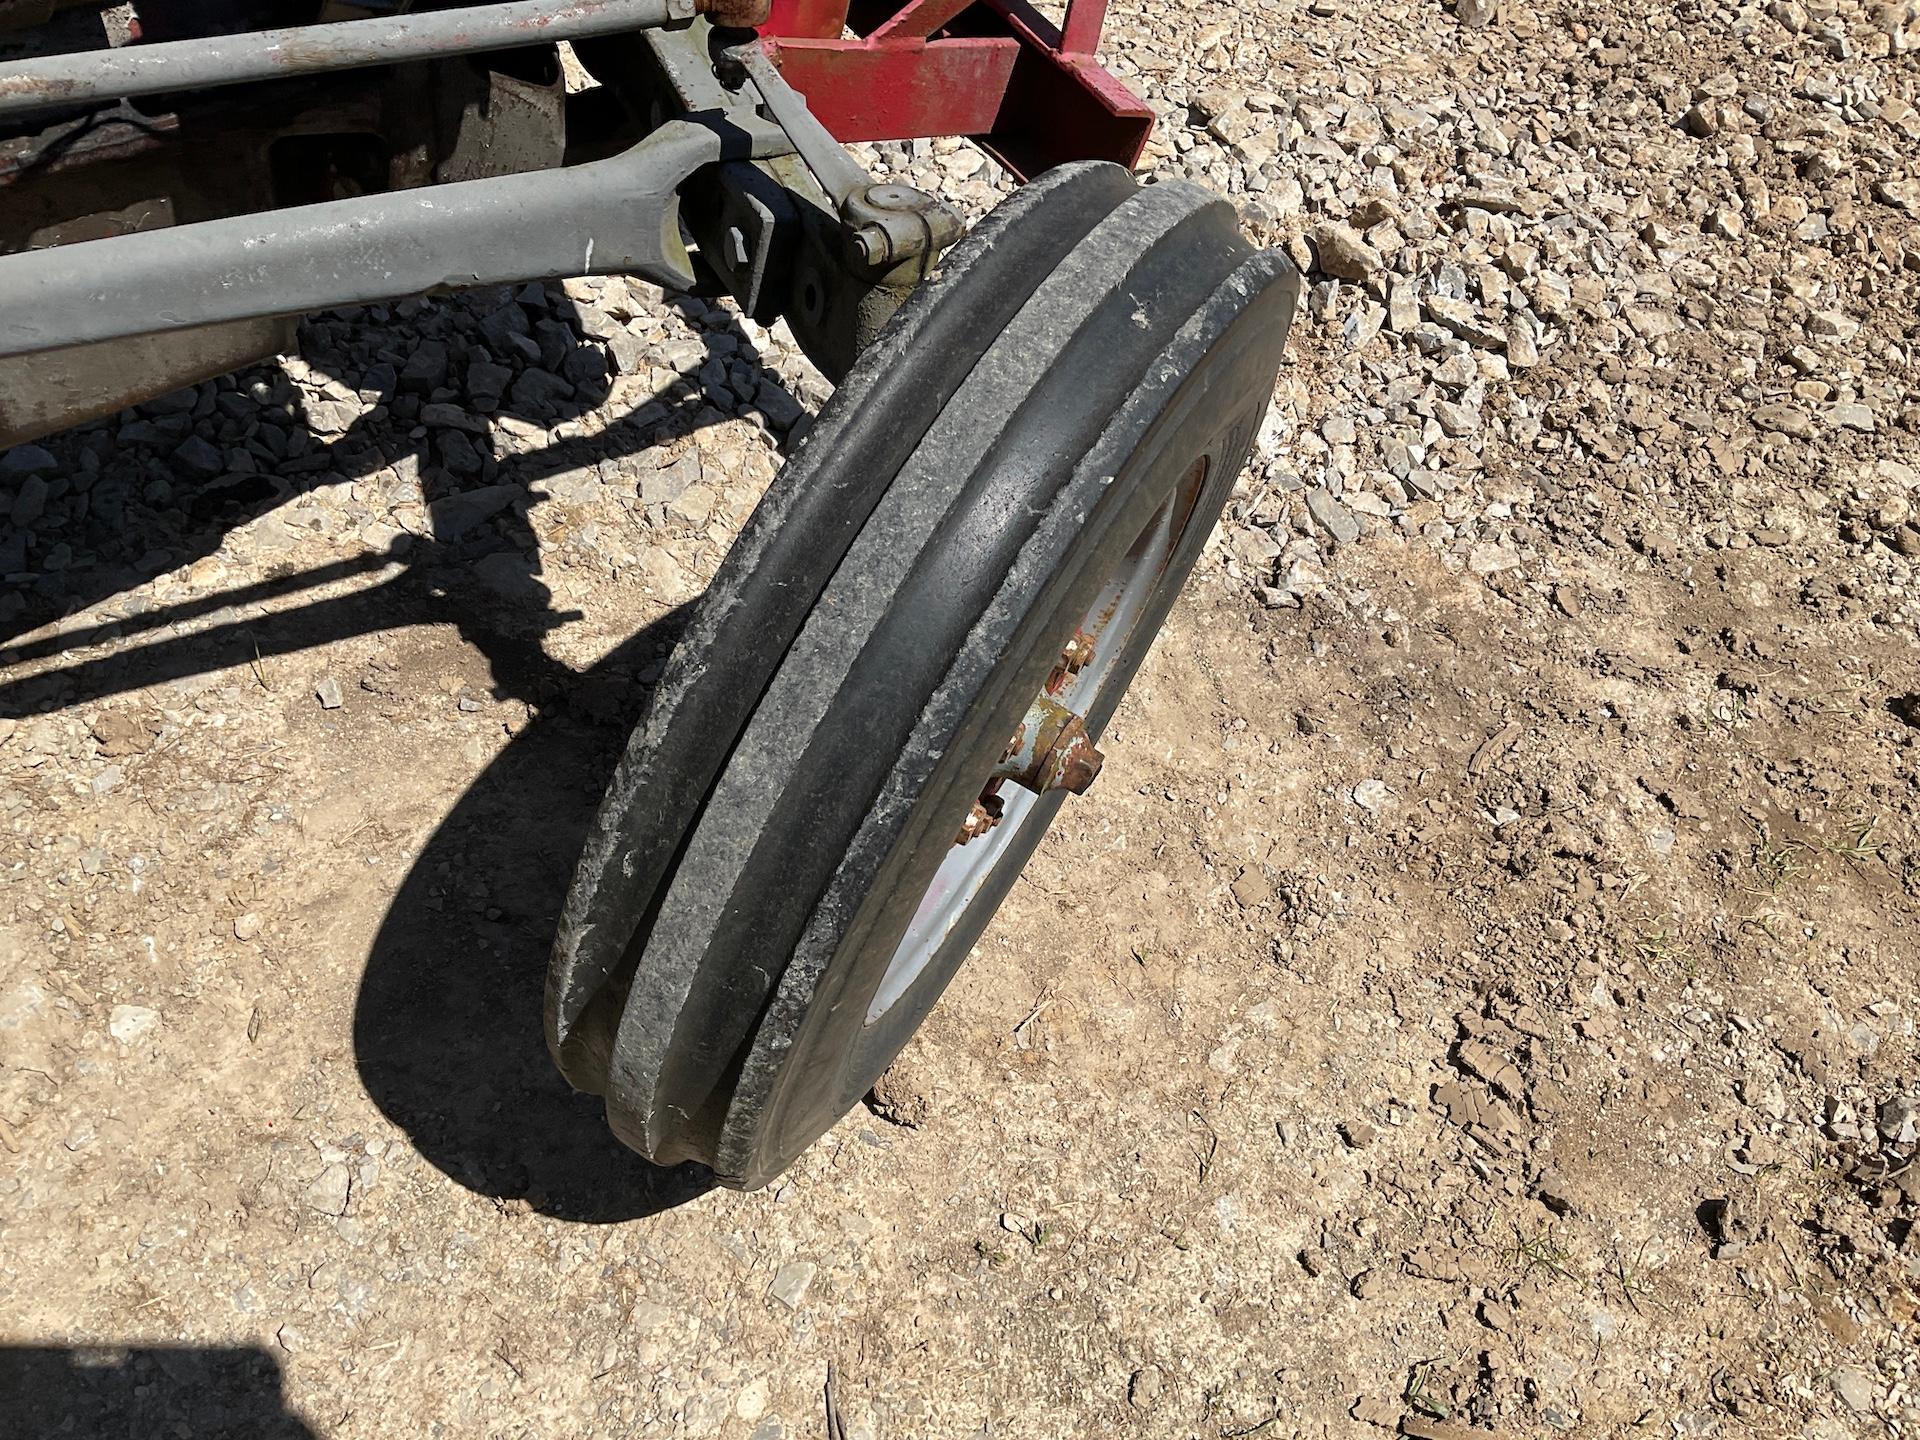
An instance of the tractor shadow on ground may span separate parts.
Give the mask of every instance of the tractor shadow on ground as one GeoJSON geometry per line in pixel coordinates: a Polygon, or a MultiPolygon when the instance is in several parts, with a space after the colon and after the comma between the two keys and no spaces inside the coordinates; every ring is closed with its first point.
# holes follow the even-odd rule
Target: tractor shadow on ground
{"type": "MultiPolygon", "coordinates": [[[[178,640],[127,646],[61,669],[88,698],[245,663],[249,654],[281,655],[359,635],[426,625],[454,625],[490,664],[497,693],[530,698],[537,714],[451,807],[398,889],[369,952],[355,1008],[352,1044],[363,1088],[427,1161],[470,1190],[568,1220],[611,1223],[659,1213],[712,1189],[712,1179],[701,1167],[657,1168],[621,1145],[608,1128],[599,1099],[573,1092],[546,1052],[542,1028],[544,976],[563,899],[589,823],[627,738],[645,706],[660,655],[678,639],[689,610],[685,605],[635,633],[591,668],[579,673],[548,656],[538,638],[550,614],[531,596],[515,607],[488,593],[459,567],[416,556],[412,567],[379,584],[178,640]]],[[[38,681],[0,683],[0,714],[31,694],[38,681]]]]}
{"type": "Polygon", "coordinates": [[[630,675],[685,625],[686,606],[643,630],[567,687],[593,698],[589,705],[552,704],[502,751],[460,799],[430,839],[395,896],[373,945],[356,1006],[353,1045],[362,1083],[380,1109],[406,1132],[420,1154],[464,1187],[562,1219],[606,1224],[658,1213],[704,1194],[715,1183],[702,1166],[657,1167],[617,1143],[607,1125],[599,1098],[573,1093],[548,1056],[541,1029],[544,977],[560,910],[588,825],[649,689],[630,675]]]}
{"type": "MultiPolygon", "coordinates": [[[[598,1099],[573,1092],[546,1054],[541,1021],[545,972],[561,905],[589,823],[625,742],[646,703],[660,655],[678,639],[689,610],[684,606],[643,628],[583,673],[548,657],[538,638],[547,614],[531,597],[518,607],[503,605],[456,566],[422,563],[382,583],[178,641],[133,645],[66,670],[89,696],[150,686],[180,675],[244,664],[249,654],[283,655],[360,634],[437,624],[454,625],[488,660],[498,694],[531,698],[537,714],[452,806],[397,891],[371,948],[356,1004],[352,1045],[366,1093],[430,1163],[470,1190],[568,1220],[614,1223],[671,1209],[713,1187],[699,1166],[662,1170],[621,1146],[609,1130],[598,1099]]],[[[0,682],[0,714],[16,688],[0,682]]]]}
{"type": "MultiPolygon", "coordinates": [[[[401,394],[391,364],[363,366],[337,354],[314,368],[369,398],[370,409],[343,434],[329,438],[306,429],[302,454],[280,466],[195,484],[169,476],[159,458],[148,459],[144,473],[168,488],[168,501],[147,503],[128,475],[87,481],[87,495],[61,499],[82,514],[31,531],[31,547],[9,521],[7,492],[0,491],[0,558],[22,547],[20,561],[0,559],[0,571],[21,563],[28,580],[0,605],[0,672],[43,651],[76,648],[70,635],[53,642],[9,644],[62,615],[83,611],[218,551],[230,533],[325,486],[364,482],[397,464],[415,464],[420,476],[419,497],[429,508],[478,488],[509,484],[526,490],[524,500],[457,537],[434,534],[410,561],[417,568],[467,566],[500,551],[528,557],[524,584],[500,581],[500,588],[545,600],[538,548],[525,511],[543,500],[534,484],[609,457],[638,455],[726,416],[709,401],[701,374],[715,359],[737,359],[755,379],[798,406],[729,311],[675,296],[664,306],[680,314],[703,353],[655,394],[631,397],[599,436],[556,436],[532,452],[496,454],[496,434],[476,435],[465,441],[480,473],[452,474],[438,440],[413,422],[423,396],[401,394]],[[70,556],[56,568],[47,559],[55,550],[70,556]]],[[[106,674],[161,667],[115,662],[67,669],[65,692],[49,683],[3,688],[0,713],[15,716],[96,699],[121,689],[106,674]]],[[[406,320],[371,321],[356,311],[310,318],[302,332],[303,349],[326,350],[329,332],[351,330],[361,337],[351,349],[402,360],[418,341],[406,320]]],[[[168,412],[189,390],[44,441],[68,459],[78,447],[111,454],[119,422],[168,412]]],[[[611,379],[577,385],[575,396],[540,414],[518,412],[510,402],[491,413],[559,428],[607,405],[611,379]]],[[[116,622],[120,634],[158,629],[208,604],[154,609],[116,622]]],[[[443,303],[509,307],[508,291],[488,290],[443,303]]],[[[235,372],[238,383],[277,377],[278,361],[235,372]]],[[[441,340],[467,346],[473,335],[448,331],[442,314],[441,340]]],[[[255,597],[227,594],[215,602],[230,606],[255,597]]],[[[552,314],[566,314],[571,301],[554,301],[552,314]]],[[[160,675],[162,679],[193,672],[191,665],[160,675]]],[[[359,563],[371,569],[385,557],[370,555],[359,563]]]]}
{"type": "Polygon", "coordinates": [[[5,1396],[5,1434],[31,1440],[58,1435],[92,1436],[243,1435],[252,1440],[314,1440],[318,1432],[285,1402],[280,1364],[270,1352],[256,1347],[155,1347],[102,1345],[0,1345],[0,1396],[5,1396]]]}
{"type": "MultiPolygon", "coordinates": [[[[366,1092],[428,1161],[466,1188],[562,1219],[617,1223],[675,1207],[714,1187],[701,1167],[659,1168],[627,1150],[609,1132],[599,1099],[573,1093],[547,1056],[541,1026],[544,976],[559,911],[589,821],[648,692],[642,676],[685,624],[680,610],[645,628],[585,673],[572,670],[547,655],[539,636],[569,617],[554,611],[523,509],[459,541],[419,537],[410,544],[24,641],[26,623],[0,624],[0,717],[71,709],[108,696],[308,650],[355,636],[448,624],[489,661],[495,696],[525,699],[538,715],[453,806],[399,889],[373,944],[356,1006],[353,1049],[366,1092]],[[504,551],[526,560],[525,586],[479,583],[474,563],[504,551]],[[398,572],[353,592],[299,603],[303,591],[396,566],[398,572]]],[[[279,478],[194,508],[184,527],[161,538],[168,567],[214,551],[231,529],[327,480],[362,477],[389,462],[399,436],[371,424],[322,445],[327,470],[279,478]]],[[[559,438],[534,453],[505,457],[481,479],[522,484],[594,461],[610,444],[640,448],[707,422],[697,369],[655,399],[668,407],[664,422],[596,442],[559,438]]],[[[59,609],[71,613],[142,581],[138,566],[62,574],[59,609]]]]}

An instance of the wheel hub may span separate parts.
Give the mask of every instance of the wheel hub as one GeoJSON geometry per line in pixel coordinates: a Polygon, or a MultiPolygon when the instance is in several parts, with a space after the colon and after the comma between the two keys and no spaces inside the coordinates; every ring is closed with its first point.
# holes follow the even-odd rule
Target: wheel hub
{"type": "Polygon", "coordinates": [[[1077,629],[1061,650],[1060,660],[1010,740],[1000,762],[963,823],[954,843],[962,846],[996,828],[1006,811],[999,789],[1008,780],[1037,795],[1059,789],[1075,795],[1084,795],[1099,773],[1105,759],[1086,730],[1083,717],[1054,698],[1094,658],[1096,641],[1085,629],[1077,629]]]}

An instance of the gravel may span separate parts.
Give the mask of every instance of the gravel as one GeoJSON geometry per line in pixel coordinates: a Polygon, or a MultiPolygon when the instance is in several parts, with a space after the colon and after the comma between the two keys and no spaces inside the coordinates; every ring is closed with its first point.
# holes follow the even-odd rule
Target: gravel
{"type": "MultiPolygon", "coordinates": [[[[298,352],[0,456],[0,623],[21,651],[1,679],[0,809],[10,840],[1,1026],[24,1057],[0,1074],[12,1307],[40,1305],[43,1274],[91,1277],[52,1297],[63,1333],[265,1337],[309,1414],[342,1416],[438,1373],[432,1421],[464,1433],[538,1414],[570,1433],[811,1434],[827,1362],[857,1370],[858,1434],[1261,1433],[1487,1435],[1760,1429],[1823,1437],[1919,1423],[1912,926],[1920,619],[1920,248],[1912,3],[1546,11],[1494,1],[1227,7],[1116,6],[1102,55],[1161,117],[1143,172],[1214,185],[1308,280],[1289,365],[1184,615],[1115,739],[1139,784],[1085,829],[1050,840],[984,949],[993,982],[959,987],[875,1102],[773,1192],[638,1218],[564,1213],[533,1145],[424,1160],[352,1083],[351,1011],[377,916],[462,789],[496,793],[495,757],[555,718],[616,745],[672,629],[829,389],[781,329],[615,277],[401,301],[306,320],[298,352]],[[151,643],[168,661],[120,694],[109,657],[151,643]],[[1107,888],[1039,890],[1062,850],[1107,888]],[[1058,925],[1029,977],[1019,926],[1058,925]],[[143,1096],[129,1066],[180,1066],[143,1096]]],[[[460,966],[537,962],[565,845],[491,872],[439,851],[421,881],[434,926],[460,921],[460,966]]],[[[470,1140],[526,1112],[560,1135],[580,1116],[484,1055],[471,1086],[420,1107],[470,1140]]],[[[864,148],[867,160],[982,215],[1011,184],[970,146],[923,141],[864,148]]],[[[593,766],[551,763],[483,832],[536,828],[593,766]]]]}

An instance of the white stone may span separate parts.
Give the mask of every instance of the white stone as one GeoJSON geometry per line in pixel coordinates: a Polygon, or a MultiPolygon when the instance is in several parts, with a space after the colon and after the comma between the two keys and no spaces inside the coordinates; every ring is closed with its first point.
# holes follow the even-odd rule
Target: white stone
{"type": "Polygon", "coordinates": [[[121,1044],[131,1046],[161,1025],[161,1015],[155,1010],[145,1006],[123,1004],[114,1006],[110,1012],[108,1029],[111,1036],[121,1044]]]}

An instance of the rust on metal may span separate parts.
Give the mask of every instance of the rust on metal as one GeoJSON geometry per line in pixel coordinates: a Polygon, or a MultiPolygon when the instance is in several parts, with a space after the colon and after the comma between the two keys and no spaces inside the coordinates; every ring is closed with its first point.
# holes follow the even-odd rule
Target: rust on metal
{"type": "Polygon", "coordinates": [[[955,840],[955,845],[963,845],[987,833],[999,824],[1004,812],[1004,800],[990,788],[983,791],[979,799],[974,803],[955,840]]]}
{"type": "Polygon", "coordinates": [[[1062,648],[1061,665],[1069,674],[1078,674],[1095,656],[1095,638],[1083,629],[1078,629],[1062,648]]]}
{"type": "Polygon", "coordinates": [[[1001,757],[1002,762],[1013,759],[1024,747],[1026,735],[1026,722],[1024,718],[1022,722],[1015,730],[1001,757]]]}
{"type": "Polygon", "coordinates": [[[1084,793],[1099,773],[1103,758],[1093,743],[1080,716],[1059,703],[1051,694],[1043,694],[1035,699],[995,773],[995,780],[1009,780],[1037,794],[1059,789],[1076,794],[1084,793]]]}
{"type": "Polygon", "coordinates": [[[767,23],[771,10],[772,0],[695,0],[697,12],[708,16],[715,25],[729,28],[757,28],[767,23]]]}
{"type": "Polygon", "coordinates": [[[1062,648],[1060,658],[1049,674],[1044,686],[1047,694],[1057,697],[1063,694],[1071,679],[1095,658],[1096,638],[1083,628],[1078,628],[1062,648]]]}
{"type": "Polygon", "coordinates": [[[1092,741],[1079,717],[1074,716],[1069,726],[1064,728],[1046,754],[1041,775],[1041,790],[1063,789],[1072,794],[1084,794],[1099,774],[1105,758],[1092,741]]]}
{"type": "Polygon", "coordinates": [[[83,87],[72,81],[45,78],[37,75],[0,75],[0,102],[8,103],[19,102],[23,108],[51,107],[63,103],[75,95],[85,93],[83,87]]]}

